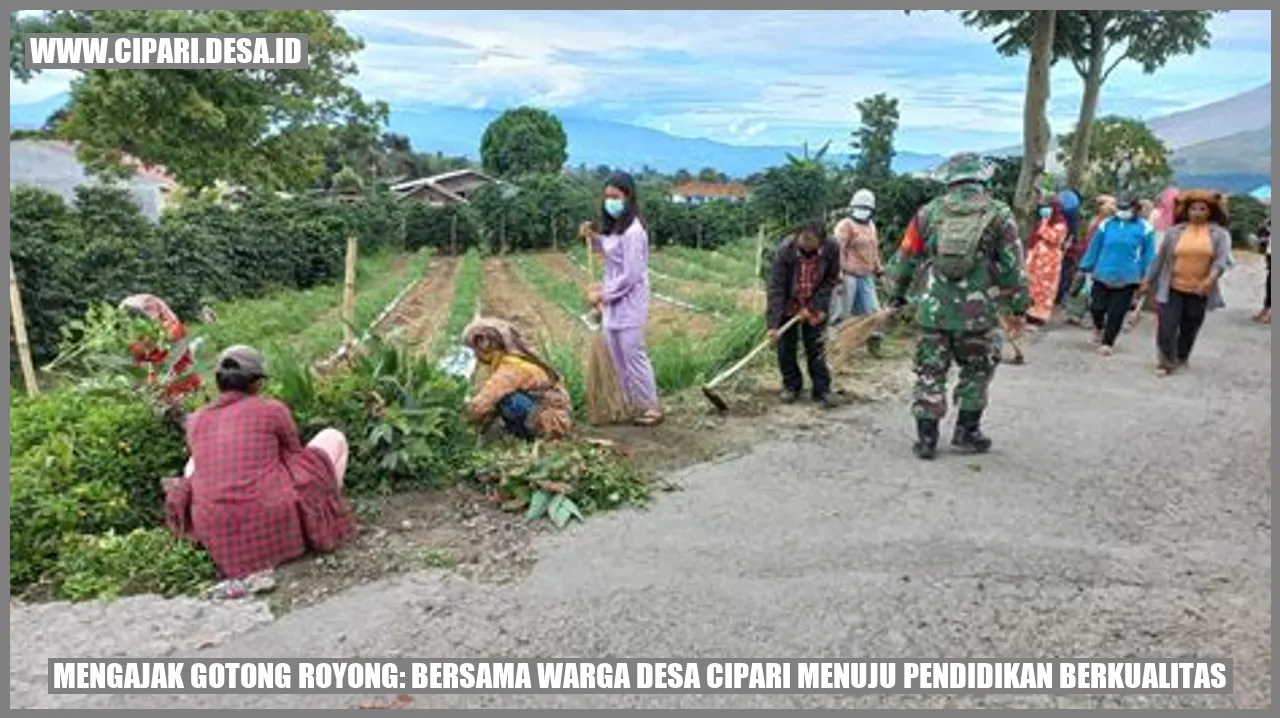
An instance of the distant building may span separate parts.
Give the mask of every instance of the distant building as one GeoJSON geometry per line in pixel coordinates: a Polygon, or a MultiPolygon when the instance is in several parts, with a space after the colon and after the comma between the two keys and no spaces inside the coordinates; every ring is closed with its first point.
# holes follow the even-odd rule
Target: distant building
{"type": "Polygon", "coordinates": [[[477,191],[482,188],[498,182],[498,180],[480,171],[469,169],[463,169],[394,184],[390,189],[401,198],[412,199],[436,206],[468,203],[477,191]]]}
{"type": "MultiPolygon", "coordinates": [[[[74,201],[76,187],[102,185],[102,180],[90,177],[76,157],[74,145],[57,140],[26,139],[10,141],[10,187],[27,186],[39,188],[60,195],[68,204],[74,201]]],[[[158,219],[178,185],[163,169],[147,166],[132,158],[125,159],[135,167],[135,174],[122,183],[134,198],[144,215],[153,220],[158,219]]]]}
{"type": "Polygon", "coordinates": [[[697,205],[712,201],[740,202],[746,199],[749,191],[745,185],[733,183],[716,183],[690,182],[677,185],[671,189],[670,199],[673,203],[697,205]]]}

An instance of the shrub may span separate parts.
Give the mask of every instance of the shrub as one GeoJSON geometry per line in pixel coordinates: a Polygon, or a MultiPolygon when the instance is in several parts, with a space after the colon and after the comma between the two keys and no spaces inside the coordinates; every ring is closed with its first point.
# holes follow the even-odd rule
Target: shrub
{"type": "Polygon", "coordinates": [[[146,401],[131,392],[89,392],[67,387],[34,399],[17,400],[12,406],[10,503],[11,589],[17,590],[41,578],[56,561],[65,536],[155,526],[161,518],[163,493],[158,480],[181,471],[185,457],[182,436],[170,425],[162,421],[146,401]]]}
{"type": "Polygon", "coordinates": [[[346,371],[328,377],[318,377],[308,368],[287,358],[276,361],[271,392],[291,407],[304,440],[328,426],[342,431],[349,440],[351,457],[343,489],[352,494],[434,488],[450,484],[471,458],[475,438],[466,425],[462,409],[466,386],[442,373],[427,359],[408,347],[374,341],[346,371]]]}
{"type": "Polygon", "coordinates": [[[1255,234],[1271,213],[1268,207],[1249,195],[1235,195],[1230,197],[1228,203],[1230,227],[1233,247],[1243,247],[1249,245],[1249,237],[1255,234]]]}
{"type": "Polygon", "coordinates": [[[77,535],[67,537],[48,580],[57,598],[75,601],[150,593],[167,597],[196,594],[209,585],[217,574],[209,555],[193,544],[179,539],[164,528],[138,529],[122,534],[109,531],[101,535],[77,535]]]}
{"type": "MultiPolygon", "coordinates": [[[[254,197],[237,207],[196,200],[187,202],[166,213],[158,223],[148,222],[125,190],[108,187],[82,187],[70,208],[56,195],[37,189],[15,188],[11,205],[11,256],[23,295],[33,356],[40,364],[55,356],[59,325],[82,315],[93,302],[117,304],[127,294],[146,292],[161,295],[180,316],[191,317],[205,301],[261,296],[275,289],[306,288],[336,281],[342,276],[347,234],[354,232],[360,237],[362,252],[404,248],[405,204],[388,195],[371,195],[358,203],[333,203],[314,198],[254,197]]],[[[11,369],[18,355],[11,351],[11,369]]]]}

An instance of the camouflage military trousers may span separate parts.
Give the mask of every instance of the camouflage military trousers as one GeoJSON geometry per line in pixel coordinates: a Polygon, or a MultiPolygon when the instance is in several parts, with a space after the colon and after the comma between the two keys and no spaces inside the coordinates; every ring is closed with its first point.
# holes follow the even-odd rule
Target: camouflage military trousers
{"type": "Polygon", "coordinates": [[[954,401],[960,411],[982,411],[986,408],[989,386],[995,374],[994,333],[990,331],[978,332],[949,332],[937,330],[922,330],[917,343],[914,362],[917,378],[914,390],[913,415],[917,418],[943,419],[947,412],[947,377],[953,361],[959,368],[959,378],[954,391],[954,401]]]}

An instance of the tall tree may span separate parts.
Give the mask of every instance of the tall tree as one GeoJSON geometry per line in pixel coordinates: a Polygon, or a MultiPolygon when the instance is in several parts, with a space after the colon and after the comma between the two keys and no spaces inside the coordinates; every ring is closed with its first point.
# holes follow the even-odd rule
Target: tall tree
{"type": "Polygon", "coordinates": [[[1027,88],[1024,103],[1023,131],[1024,143],[1022,162],[1015,190],[1013,208],[1022,236],[1028,236],[1031,230],[1037,197],[1036,185],[1044,172],[1045,158],[1051,137],[1051,130],[1046,116],[1050,93],[1050,71],[1052,63],[1052,49],[1056,32],[1056,19],[1060,13],[1052,10],[1033,11],[1034,30],[1027,73],[1027,88]]]}
{"type": "Polygon", "coordinates": [[[860,125],[852,134],[850,144],[853,150],[854,170],[859,182],[878,185],[892,177],[892,162],[894,155],[894,139],[900,118],[897,99],[881,93],[856,102],[856,108],[860,117],[860,125]]]}
{"type": "Polygon", "coordinates": [[[530,107],[519,107],[505,111],[487,127],[482,137],[480,151],[483,167],[487,171],[500,176],[517,176],[525,174],[559,173],[567,160],[567,136],[558,118],[544,110],[530,107]]]}
{"type": "MultiPolygon", "coordinates": [[[[1085,173],[1092,127],[1102,87],[1115,69],[1126,61],[1137,63],[1145,74],[1153,74],[1175,56],[1191,54],[1210,45],[1212,36],[1208,26],[1211,19],[1224,10],[1058,10],[1053,44],[1055,60],[1067,59],[1084,83],[1078,119],[1068,157],[1067,185],[1077,186],[1085,173]]],[[[1035,34],[1035,10],[978,10],[960,12],[965,23],[983,29],[1000,29],[995,38],[996,48],[1004,55],[1015,55],[1030,48],[1035,34]]]]}
{"type": "MultiPolygon", "coordinates": [[[[1165,186],[1173,174],[1169,159],[1169,151],[1162,141],[1140,120],[1114,116],[1099,118],[1094,124],[1089,156],[1082,161],[1084,187],[1089,194],[1122,191],[1141,191],[1165,186]]],[[[1076,139],[1069,133],[1060,139],[1060,146],[1071,147],[1076,139]]]]}
{"type": "Polygon", "coordinates": [[[76,143],[78,157],[92,173],[126,175],[132,171],[121,161],[126,153],[148,164],[164,166],[180,183],[199,190],[220,180],[268,189],[299,189],[311,186],[322,175],[331,126],[353,123],[373,128],[385,122],[387,109],[382,103],[366,103],[346,81],[358,71],[352,59],[364,44],[337,25],[335,12],[310,10],[167,10],[163,11],[55,10],[15,23],[11,13],[11,70],[23,82],[32,75],[22,67],[22,39],[31,32],[132,33],[308,33],[309,69],[226,70],[85,70],[72,82],[69,112],[56,128],[60,137],[76,143]]]}

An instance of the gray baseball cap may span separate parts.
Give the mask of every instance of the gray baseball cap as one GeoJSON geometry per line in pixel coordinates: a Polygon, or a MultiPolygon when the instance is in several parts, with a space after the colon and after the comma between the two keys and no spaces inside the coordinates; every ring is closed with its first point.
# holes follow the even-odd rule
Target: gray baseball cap
{"type": "Polygon", "coordinates": [[[265,359],[259,351],[247,345],[234,345],[224,350],[217,358],[217,370],[238,372],[244,375],[256,378],[268,376],[265,359]]]}

